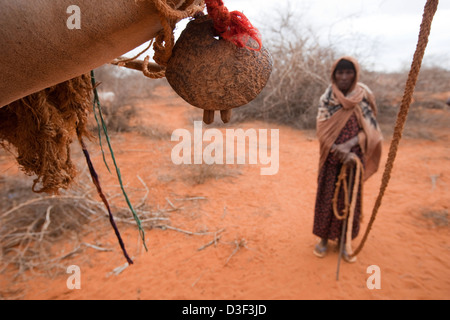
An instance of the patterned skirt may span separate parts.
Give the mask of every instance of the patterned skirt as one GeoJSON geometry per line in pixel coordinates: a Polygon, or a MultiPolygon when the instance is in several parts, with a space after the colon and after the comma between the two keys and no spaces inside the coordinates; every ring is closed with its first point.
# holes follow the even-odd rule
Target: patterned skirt
{"type": "MultiPolygon", "coordinates": [[[[343,220],[338,220],[333,213],[332,200],[334,196],[335,187],[342,165],[338,159],[331,152],[319,173],[318,182],[313,229],[313,234],[321,238],[333,240],[339,240],[341,235],[343,220]]],[[[357,135],[360,129],[356,116],[352,115],[334,143],[339,144],[343,143],[357,135]]],[[[352,239],[356,238],[359,232],[360,227],[361,205],[361,181],[360,183],[352,229],[352,239]]],[[[345,205],[344,193],[342,187],[338,197],[337,208],[340,216],[345,205]]],[[[351,152],[355,153],[360,159],[364,167],[362,149],[358,145],[352,148],[351,152]]]]}

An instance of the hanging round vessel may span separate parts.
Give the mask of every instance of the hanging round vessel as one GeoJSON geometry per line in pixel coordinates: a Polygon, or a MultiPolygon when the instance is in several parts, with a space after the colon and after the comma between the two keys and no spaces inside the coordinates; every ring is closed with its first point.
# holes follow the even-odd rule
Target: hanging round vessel
{"type": "MultiPolygon", "coordinates": [[[[176,93],[193,106],[204,109],[203,121],[208,124],[214,122],[214,112],[220,109],[222,121],[226,123],[231,119],[231,109],[245,105],[257,97],[266,84],[272,71],[272,59],[268,50],[263,47],[258,51],[239,47],[228,41],[216,37],[213,22],[206,14],[190,22],[180,36],[173,49],[166,71],[166,77],[169,83],[176,93]]],[[[254,40],[249,38],[249,45],[254,40]]]]}

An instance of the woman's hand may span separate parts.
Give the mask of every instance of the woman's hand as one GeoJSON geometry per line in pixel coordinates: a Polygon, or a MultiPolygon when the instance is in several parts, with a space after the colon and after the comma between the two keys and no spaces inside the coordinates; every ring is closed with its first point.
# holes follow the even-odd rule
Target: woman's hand
{"type": "Polygon", "coordinates": [[[351,149],[358,144],[358,138],[356,135],[355,137],[349,140],[344,143],[338,145],[334,144],[331,148],[330,152],[334,154],[340,161],[344,163],[344,162],[351,161],[352,156],[351,155],[351,149]]]}

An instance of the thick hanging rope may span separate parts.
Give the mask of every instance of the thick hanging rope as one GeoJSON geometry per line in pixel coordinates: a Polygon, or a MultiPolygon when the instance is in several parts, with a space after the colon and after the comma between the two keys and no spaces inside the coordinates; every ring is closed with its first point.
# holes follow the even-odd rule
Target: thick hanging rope
{"type": "Polygon", "coordinates": [[[401,105],[397,118],[392,141],[390,147],[387,161],[383,175],[380,190],[374,206],[370,220],[362,240],[360,244],[351,257],[358,255],[364,246],[374,222],[390,179],[394,163],[405,124],[420,70],[431,30],[432,22],[438,6],[439,0],[427,0],[424,10],[423,19],[420,27],[420,31],[418,41],[411,68],[407,81],[401,105]]]}

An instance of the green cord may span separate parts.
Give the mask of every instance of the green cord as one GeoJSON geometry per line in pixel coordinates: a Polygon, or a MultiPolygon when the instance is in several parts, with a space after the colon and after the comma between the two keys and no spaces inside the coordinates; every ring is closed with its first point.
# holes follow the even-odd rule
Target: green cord
{"type": "MultiPolygon", "coordinates": [[[[102,144],[101,132],[101,128],[99,122],[96,111],[96,105],[99,111],[101,117],[102,116],[100,103],[97,90],[95,86],[95,80],[94,73],[95,72],[91,71],[91,80],[94,90],[93,88],[94,94],[94,116],[97,123],[99,142],[100,146],[104,163],[109,173],[111,173],[110,169],[106,161],[105,155],[102,144]]],[[[102,125],[104,122],[102,117],[102,119],[102,125]]],[[[107,129],[103,128],[104,132],[107,129]]]]}
{"type": "Polygon", "coordinates": [[[113,162],[116,169],[116,173],[119,181],[122,192],[129,207],[138,226],[145,250],[148,251],[145,241],[145,233],[142,227],[141,222],[138,216],[133,208],[125,190],[122,181],[120,170],[117,165],[107,130],[106,124],[103,117],[102,113],[99,99],[94,75],[94,71],[92,69],[91,74],[91,79],[93,87],[94,93],[94,113],[98,126],[100,145],[102,149],[103,157],[105,164],[109,172],[109,169],[105,159],[101,142],[101,131],[100,124],[97,117],[96,112],[97,107],[101,121],[101,126],[105,135],[113,162]]]}

